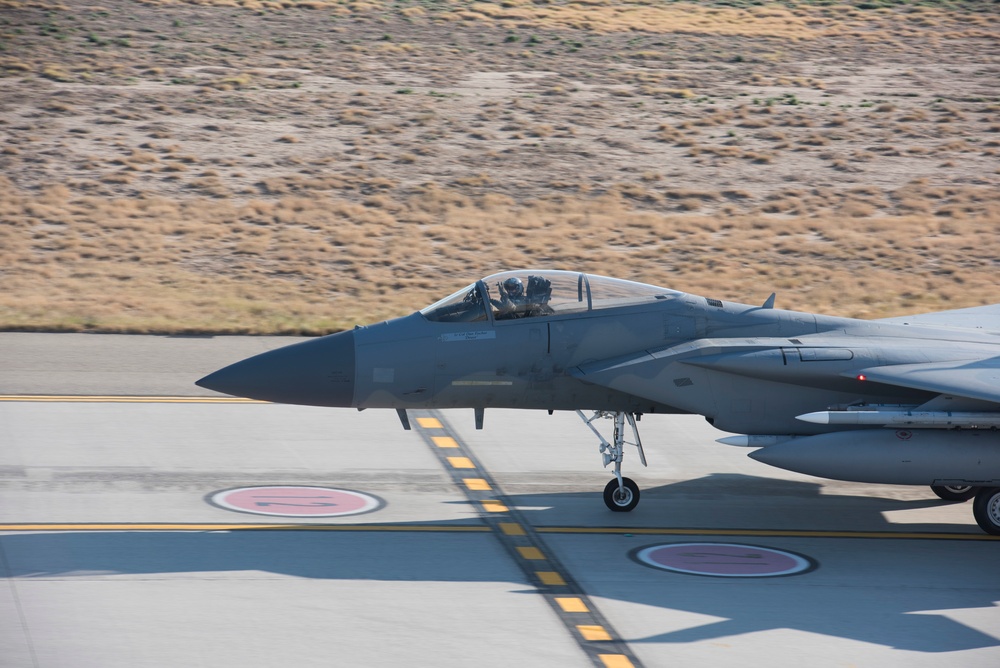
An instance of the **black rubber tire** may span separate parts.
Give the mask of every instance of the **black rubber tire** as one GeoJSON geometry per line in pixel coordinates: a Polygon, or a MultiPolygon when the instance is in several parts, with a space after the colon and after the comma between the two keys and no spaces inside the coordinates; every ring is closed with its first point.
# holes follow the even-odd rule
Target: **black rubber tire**
{"type": "Polygon", "coordinates": [[[974,516],[978,524],[986,533],[1000,536],[1000,487],[983,487],[978,489],[973,506],[974,516]]]}
{"type": "Polygon", "coordinates": [[[604,493],[604,499],[605,503],[609,509],[615,512],[628,512],[634,509],[638,504],[640,497],[639,487],[634,481],[624,476],[622,480],[625,489],[623,495],[619,493],[619,485],[617,479],[612,479],[605,488],[604,493]]]}
{"type": "Polygon", "coordinates": [[[940,498],[947,501],[965,502],[976,496],[978,488],[971,486],[931,486],[931,490],[940,498]]]}

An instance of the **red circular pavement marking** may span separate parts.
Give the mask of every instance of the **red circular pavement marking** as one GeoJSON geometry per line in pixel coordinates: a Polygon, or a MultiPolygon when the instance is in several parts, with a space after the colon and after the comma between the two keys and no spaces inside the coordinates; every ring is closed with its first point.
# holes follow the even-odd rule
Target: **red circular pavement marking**
{"type": "Polygon", "coordinates": [[[379,509],[384,503],[379,499],[363,493],[348,490],[310,486],[262,486],[231,489],[213,493],[208,500],[214,505],[233,511],[263,515],[289,517],[335,517],[365,513],[379,509]]]}
{"type": "Polygon", "coordinates": [[[634,558],[644,565],[673,572],[720,577],[772,577],[796,574],[814,569],[816,565],[811,559],[790,552],[757,546],[723,543],[675,543],[657,545],[641,548],[633,553],[634,558]]]}

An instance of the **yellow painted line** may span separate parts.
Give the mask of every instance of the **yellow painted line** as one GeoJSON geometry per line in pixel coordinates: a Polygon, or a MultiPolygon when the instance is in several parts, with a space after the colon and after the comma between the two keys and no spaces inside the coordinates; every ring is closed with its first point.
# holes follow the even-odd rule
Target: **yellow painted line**
{"type": "MultiPolygon", "coordinates": [[[[256,524],[152,523],[9,523],[0,525],[0,531],[220,531],[243,530],[300,531],[350,531],[419,532],[423,531],[458,532],[489,532],[490,528],[481,526],[423,525],[311,524],[256,524]]],[[[764,531],[646,529],[546,527],[535,528],[540,533],[561,533],[712,536],[833,537],[896,539],[938,539],[988,541],[999,541],[1000,537],[983,534],[932,534],[877,532],[764,531]]],[[[501,522],[498,527],[507,536],[526,536],[525,529],[517,522],[501,522]]]]}
{"type": "Polygon", "coordinates": [[[499,526],[501,530],[505,535],[512,536],[522,536],[526,535],[524,528],[518,523],[500,522],[499,526]]]}
{"type": "Polygon", "coordinates": [[[552,571],[536,571],[535,573],[539,580],[545,585],[564,586],[566,583],[562,576],[558,572],[552,571]]]}
{"type": "Polygon", "coordinates": [[[517,551],[520,553],[521,557],[527,560],[545,560],[546,558],[542,552],[536,547],[516,547],[517,551]]]}
{"type": "Polygon", "coordinates": [[[613,668],[632,667],[633,654],[616,632],[591,605],[587,596],[578,590],[571,577],[532,529],[531,523],[523,520],[518,509],[505,497],[487,468],[479,468],[473,452],[451,428],[444,418],[426,418],[414,415],[422,429],[432,426],[442,431],[421,431],[421,438],[437,460],[450,471],[449,476],[462,492],[468,503],[480,503],[478,515],[507,549],[519,568],[534,585],[552,611],[562,619],[574,640],[590,658],[594,666],[625,657],[625,663],[614,664],[613,668]],[[598,662],[598,649],[609,654],[598,662]]]}
{"type": "Polygon", "coordinates": [[[446,457],[452,467],[458,469],[474,469],[475,467],[471,460],[466,457],[446,457]]]}
{"type": "Polygon", "coordinates": [[[970,540],[981,541],[1000,540],[1000,538],[986,534],[882,532],[821,531],[817,530],[765,530],[721,529],[687,529],[640,527],[625,528],[615,527],[539,527],[534,528],[539,533],[570,534],[605,534],[708,536],[777,537],[858,538],[948,540],[970,540]]]}
{"type": "Polygon", "coordinates": [[[625,655],[617,654],[600,654],[599,657],[606,668],[634,668],[633,664],[625,655]]]}
{"type": "Polygon", "coordinates": [[[490,499],[481,501],[481,502],[485,510],[489,512],[507,512],[509,511],[508,507],[498,500],[488,500],[490,499]]]}
{"type": "Polygon", "coordinates": [[[431,525],[358,525],[346,524],[340,525],[318,524],[212,524],[178,523],[151,524],[135,523],[66,523],[60,524],[18,523],[16,524],[0,524],[0,532],[39,531],[180,531],[232,531],[251,530],[274,531],[316,531],[411,532],[463,532],[486,533],[491,532],[490,527],[473,525],[465,526],[431,525]]]}
{"type": "Polygon", "coordinates": [[[581,598],[575,597],[556,597],[555,600],[563,611],[567,613],[585,613],[589,612],[589,609],[581,598]]]}
{"type": "Polygon", "coordinates": [[[466,478],[462,481],[470,491],[490,491],[492,488],[486,480],[477,478],[466,478]]]}
{"type": "Polygon", "coordinates": [[[122,396],[100,395],[0,395],[0,402],[51,402],[74,403],[204,403],[235,404],[266,404],[270,402],[234,397],[191,397],[169,396],[122,396]]]}
{"type": "Polygon", "coordinates": [[[597,625],[577,625],[577,629],[585,640],[592,641],[609,641],[612,639],[603,626],[597,625]]]}
{"type": "Polygon", "coordinates": [[[459,446],[455,439],[449,436],[433,436],[432,439],[435,445],[439,448],[458,448],[459,446]]]}

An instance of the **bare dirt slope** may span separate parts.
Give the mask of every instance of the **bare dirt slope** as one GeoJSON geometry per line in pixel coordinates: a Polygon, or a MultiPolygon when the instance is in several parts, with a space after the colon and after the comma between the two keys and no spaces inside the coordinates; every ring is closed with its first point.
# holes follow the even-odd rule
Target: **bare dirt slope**
{"type": "Polygon", "coordinates": [[[596,1],[476,3],[450,1],[254,3],[0,2],[0,327],[118,331],[319,332],[412,311],[487,273],[522,266],[581,269],[727,299],[757,301],[778,290],[778,306],[869,317],[1000,302],[995,276],[1000,248],[1000,31],[996,3],[982,1],[896,5],[793,3],[775,6],[596,1]]]}

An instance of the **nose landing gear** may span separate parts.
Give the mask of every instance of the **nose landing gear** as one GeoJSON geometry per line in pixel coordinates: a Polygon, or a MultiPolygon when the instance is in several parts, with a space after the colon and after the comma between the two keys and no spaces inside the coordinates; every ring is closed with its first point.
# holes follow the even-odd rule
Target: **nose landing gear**
{"type": "Polygon", "coordinates": [[[636,415],[632,413],[597,411],[589,418],[581,411],[577,409],[576,413],[600,440],[600,451],[603,456],[603,463],[606,468],[609,463],[614,463],[614,471],[615,479],[611,480],[605,488],[603,497],[608,509],[617,512],[629,512],[637,506],[640,496],[639,486],[632,480],[621,475],[621,467],[626,443],[636,446],[643,466],[647,465],[636,423],[636,415]],[[599,418],[611,419],[615,422],[612,442],[605,439],[592,423],[599,418]],[[625,427],[626,421],[631,429],[633,440],[629,441],[625,440],[625,427]]]}

